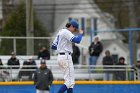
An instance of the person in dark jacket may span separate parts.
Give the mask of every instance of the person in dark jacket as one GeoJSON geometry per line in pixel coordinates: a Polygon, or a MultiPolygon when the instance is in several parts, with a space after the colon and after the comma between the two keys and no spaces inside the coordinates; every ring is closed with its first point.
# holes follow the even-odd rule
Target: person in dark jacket
{"type": "Polygon", "coordinates": [[[118,66],[120,66],[120,67],[116,67],[116,69],[122,69],[117,71],[115,73],[115,79],[118,80],[126,80],[126,70],[125,72],[126,67],[124,66],[126,66],[125,62],[125,58],[124,57],[120,57],[119,60],[119,62],[115,64],[118,66]],[[121,66],[122,66],[123,67],[121,67],[121,66]]]}
{"type": "Polygon", "coordinates": [[[72,44],[73,51],[72,56],[73,64],[79,64],[80,51],[79,47],[75,45],[75,43],[72,44]]]}
{"type": "Polygon", "coordinates": [[[8,66],[13,66],[13,67],[9,67],[13,69],[19,69],[20,66],[20,63],[19,60],[16,58],[16,54],[14,52],[11,53],[11,58],[8,60],[7,64],[8,66]],[[14,66],[16,66],[14,67],[14,66]]]}
{"type": "Polygon", "coordinates": [[[33,79],[32,76],[35,71],[36,71],[37,67],[35,60],[31,57],[26,61],[24,61],[23,66],[19,73],[19,79],[21,80],[25,80],[23,79],[28,80],[32,80],[33,79]]]}
{"type": "Polygon", "coordinates": [[[95,66],[98,58],[100,55],[103,49],[103,45],[102,44],[99,40],[99,37],[97,36],[95,36],[95,38],[93,42],[91,44],[88,49],[89,51],[90,58],[89,59],[89,64],[90,66],[94,65],[95,66]]]}
{"type": "Polygon", "coordinates": [[[105,77],[104,75],[104,80],[112,80],[113,79],[113,75],[111,71],[107,70],[108,69],[114,69],[110,66],[114,64],[113,59],[113,57],[111,55],[109,50],[106,50],[105,53],[105,57],[104,55],[102,63],[104,67],[105,77]]]}
{"type": "Polygon", "coordinates": [[[134,66],[138,69],[140,69],[140,61],[138,61],[134,66]]]}
{"type": "Polygon", "coordinates": [[[36,93],[49,93],[50,87],[53,81],[53,75],[50,69],[47,68],[45,60],[41,60],[41,65],[39,69],[35,72],[34,77],[34,84],[36,88],[36,93]]]}
{"type": "Polygon", "coordinates": [[[40,59],[50,60],[50,53],[48,49],[44,46],[39,50],[38,55],[38,59],[39,59],[42,58],[40,59]]]}

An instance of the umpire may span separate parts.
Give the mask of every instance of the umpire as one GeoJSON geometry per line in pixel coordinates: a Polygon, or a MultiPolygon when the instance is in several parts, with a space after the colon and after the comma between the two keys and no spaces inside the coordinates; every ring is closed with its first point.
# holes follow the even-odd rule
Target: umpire
{"type": "Polygon", "coordinates": [[[35,72],[34,77],[34,84],[36,88],[36,93],[49,93],[50,87],[50,86],[52,83],[53,79],[53,75],[50,69],[47,68],[45,60],[41,60],[41,65],[39,69],[35,72]]]}

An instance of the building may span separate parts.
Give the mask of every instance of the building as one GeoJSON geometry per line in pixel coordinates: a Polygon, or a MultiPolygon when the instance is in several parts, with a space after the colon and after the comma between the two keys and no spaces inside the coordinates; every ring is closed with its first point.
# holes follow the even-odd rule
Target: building
{"type": "MultiPolygon", "coordinates": [[[[80,28],[84,30],[85,31],[85,35],[83,38],[82,43],[78,45],[81,49],[83,55],[81,57],[81,62],[85,64],[89,64],[88,63],[84,63],[84,61],[88,62],[88,46],[89,46],[92,39],[90,35],[90,32],[94,30],[96,30],[98,31],[93,33],[93,39],[96,34],[100,37],[100,38],[104,45],[104,50],[108,49],[112,50],[111,53],[117,56],[116,57],[117,60],[119,56],[122,56],[121,53],[127,60],[128,56],[128,49],[124,44],[122,41],[123,37],[118,33],[111,32],[107,32],[108,30],[112,30],[115,29],[115,18],[111,15],[107,13],[102,12],[99,8],[93,1],[94,0],[32,0],[33,2],[33,6],[36,13],[36,14],[41,21],[43,25],[46,29],[46,31],[52,32],[52,36],[54,36],[56,31],[57,32],[60,29],[64,27],[64,26],[71,18],[75,18],[79,23],[80,24],[80,28]],[[105,32],[101,32],[101,30],[107,31],[105,32]],[[125,47],[125,51],[124,49],[125,47]],[[114,48],[114,52],[113,50],[114,48]]],[[[22,1],[26,2],[25,1],[27,0],[9,0],[10,4],[14,6],[15,5],[19,4],[22,1]]],[[[100,59],[98,63],[101,63],[100,59]]]]}

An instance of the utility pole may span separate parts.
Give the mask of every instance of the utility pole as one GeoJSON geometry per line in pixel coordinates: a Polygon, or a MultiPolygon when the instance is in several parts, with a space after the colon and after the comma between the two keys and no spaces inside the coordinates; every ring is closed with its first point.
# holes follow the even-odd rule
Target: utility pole
{"type": "MultiPolygon", "coordinates": [[[[34,23],[33,18],[34,20],[33,15],[33,1],[31,0],[26,0],[26,37],[33,37],[34,35],[34,23]]],[[[32,39],[26,39],[26,54],[29,55],[33,55],[34,53],[34,40],[32,39]]]]}
{"type": "MultiPolygon", "coordinates": [[[[134,4],[135,0],[128,0],[128,4],[129,16],[129,26],[133,28],[136,28],[137,26],[136,14],[135,7],[135,2],[134,4]]],[[[132,63],[135,64],[137,63],[137,41],[138,35],[136,31],[132,31],[132,63]]]]}

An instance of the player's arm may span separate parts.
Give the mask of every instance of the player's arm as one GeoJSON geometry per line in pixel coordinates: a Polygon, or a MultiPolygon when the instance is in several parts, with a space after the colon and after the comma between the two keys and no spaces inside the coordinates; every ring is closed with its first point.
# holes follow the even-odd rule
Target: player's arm
{"type": "Polygon", "coordinates": [[[76,43],[80,43],[80,42],[82,39],[82,34],[77,35],[79,36],[73,36],[70,41],[76,43]]]}
{"type": "Polygon", "coordinates": [[[51,50],[52,49],[56,50],[57,48],[58,43],[59,39],[59,35],[57,35],[57,36],[54,40],[51,46],[51,50]]]}
{"type": "Polygon", "coordinates": [[[79,30],[79,35],[75,36],[69,31],[66,33],[65,32],[65,37],[72,42],[76,43],[80,43],[81,39],[82,41],[83,30],[79,30]]]}
{"type": "Polygon", "coordinates": [[[81,39],[82,41],[83,30],[79,30],[79,35],[77,36],[75,36],[70,40],[75,43],[80,43],[81,39]]]}
{"type": "Polygon", "coordinates": [[[57,49],[57,45],[56,45],[53,43],[52,42],[51,49],[57,50],[55,49],[57,49]]]}

